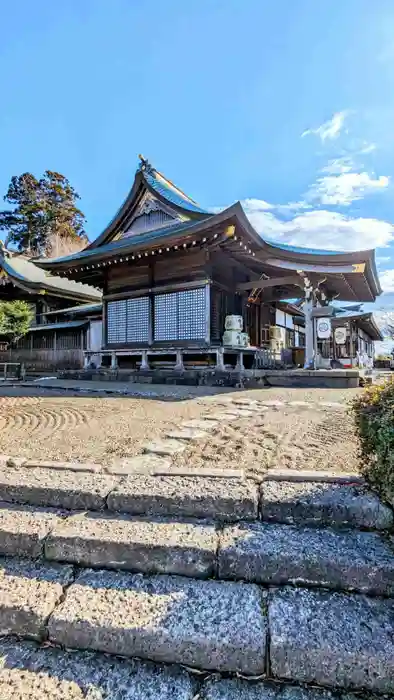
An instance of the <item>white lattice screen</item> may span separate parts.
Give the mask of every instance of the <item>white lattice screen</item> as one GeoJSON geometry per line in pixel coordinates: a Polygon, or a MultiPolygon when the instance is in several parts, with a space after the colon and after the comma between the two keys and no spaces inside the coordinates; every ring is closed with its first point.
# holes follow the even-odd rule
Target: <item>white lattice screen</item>
{"type": "MultiPolygon", "coordinates": [[[[205,340],[207,335],[207,300],[206,287],[155,295],[153,299],[154,313],[154,342],[205,340]]],[[[110,301],[107,305],[107,340],[109,344],[149,344],[151,335],[150,330],[150,306],[151,302],[148,296],[124,300],[110,301]]]]}
{"type": "Polygon", "coordinates": [[[150,312],[150,301],[148,296],[138,298],[108,302],[107,309],[107,338],[109,344],[116,344],[149,343],[150,312]]]}
{"type": "Polygon", "coordinates": [[[155,320],[154,339],[157,342],[163,341],[200,340],[204,340],[207,333],[206,292],[206,287],[158,295],[154,298],[154,316],[155,320]]]}

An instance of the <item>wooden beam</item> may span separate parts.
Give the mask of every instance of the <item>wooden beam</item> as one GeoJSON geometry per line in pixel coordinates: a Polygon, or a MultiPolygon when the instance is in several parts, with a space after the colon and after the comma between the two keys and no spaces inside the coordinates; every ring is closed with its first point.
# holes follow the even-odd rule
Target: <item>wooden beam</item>
{"type": "Polygon", "coordinates": [[[263,289],[277,286],[281,287],[290,285],[303,286],[303,282],[302,278],[298,275],[294,275],[292,276],[271,278],[269,279],[253,279],[248,282],[241,283],[237,285],[237,291],[248,290],[253,288],[258,289],[263,289]]]}
{"type": "MultiPolygon", "coordinates": [[[[240,261],[233,255],[233,251],[232,251],[225,247],[221,250],[225,253],[230,257],[231,261],[232,264],[245,274],[250,276],[251,274],[251,268],[244,263],[240,261]]],[[[261,275],[256,274],[256,280],[257,280],[261,279],[261,275]]]]}

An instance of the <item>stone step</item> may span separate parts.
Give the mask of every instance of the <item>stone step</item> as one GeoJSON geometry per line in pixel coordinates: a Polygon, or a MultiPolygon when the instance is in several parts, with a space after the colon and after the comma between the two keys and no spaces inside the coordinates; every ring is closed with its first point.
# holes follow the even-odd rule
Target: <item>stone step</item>
{"type": "Polygon", "coordinates": [[[167,576],[146,577],[116,572],[83,570],[68,590],[64,601],[53,612],[48,623],[49,640],[53,643],[75,648],[99,651],[125,656],[134,656],[159,662],[178,663],[202,669],[235,672],[254,675],[265,672],[267,625],[263,592],[254,584],[205,581],[167,576]]]}
{"type": "MultiPolygon", "coordinates": [[[[222,678],[216,674],[206,680],[174,665],[168,666],[157,665],[134,659],[120,659],[110,658],[101,653],[65,650],[55,647],[41,647],[33,642],[20,642],[7,638],[0,641],[0,696],[2,700],[87,700],[215,700],[294,700],[352,700],[347,691],[332,691],[315,687],[297,686],[269,681],[257,682],[233,678],[222,678]]],[[[358,700],[372,700],[371,695],[357,695],[358,700]]]]}
{"type": "Polygon", "coordinates": [[[85,510],[98,511],[106,509],[112,511],[138,515],[187,517],[231,521],[256,519],[258,515],[258,488],[253,482],[240,478],[240,473],[231,473],[229,477],[201,474],[192,476],[139,473],[123,476],[108,475],[30,467],[17,467],[10,469],[0,469],[0,502],[14,503],[71,510],[85,510]]]}
{"type": "Polygon", "coordinates": [[[241,679],[215,677],[207,679],[203,684],[199,695],[197,696],[198,700],[374,700],[378,700],[378,696],[369,695],[351,695],[345,691],[341,692],[337,690],[333,692],[327,689],[287,684],[270,681],[263,681],[257,682],[241,679]]]}
{"type": "Polygon", "coordinates": [[[118,482],[120,478],[98,474],[30,467],[19,467],[0,470],[0,501],[68,509],[73,510],[100,510],[106,508],[106,497],[118,482]]]}
{"type": "Polygon", "coordinates": [[[218,560],[218,576],[224,579],[242,579],[271,585],[292,584],[324,587],[342,590],[354,590],[371,594],[394,596],[394,551],[379,533],[298,527],[277,524],[239,523],[232,526],[226,526],[220,536],[220,542],[218,560]]]}
{"type": "Polygon", "coordinates": [[[40,647],[32,642],[18,642],[14,640],[6,639],[0,641],[0,700],[169,700],[194,700],[197,687],[197,680],[184,670],[176,667],[165,667],[134,660],[111,659],[102,654],[61,650],[57,648],[40,647]]]}
{"type": "Polygon", "coordinates": [[[147,474],[137,474],[124,479],[108,496],[107,502],[109,510],[137,515],[191,517],[225,521],[252,520],[257,518],[258,510],[258,493],[257,486],[249,481],[230,478],[175,476],[154,476],[147,474]]]}
{"type": "Polygon", "coordinates": [[[322,686],[363,689],[390,694],[394,692],[394,601],[339,593],[320,592],[294,588],[286,588],[271,592],[269,603],[270,649],[271,672],[275,677],[296,682],[315,683],[322,686]]]}
{"type": "Polygon", "coordinates": [[[2,503],[0,507],[0,555],[35,558],[40,557],[53,561],[70,563],[83,567],[120,569],[144,573],[174,574],[199,578],[218,577],[222,579],[244,580],[272,585],[294,583],[299,585],[320,586],[341,590],[355,590],[375,595],[394,595],[394,547],[377,533],[356,531],[298,527],[273,523],[243,522],[219,530],[212,521],[196,520],[182,521],[166,518],[151,518],[109,513],[88,512],[76,514],[26,506],[18,506],[2,503]]]}
{"type": "Polygon", "coordinates": [[[73,580],[73,567],[54,564],[45,564],[39,561],[12,559],[6,559],[0,558],[0,635],[11,634],[42,640],[46,638],[46,624],[49,616],[63,596],[65,587],[73,580]]]}
{"type": "Polygon", "coordinates": [[[317,469],[311,470],[303,470],[287,468],[282,468],[274,467],[267,470],[263,476],[263,481],[274,481],[317,482],[341,483],[350,484],[358,484],[365,485],[365,479],[357,472],[347,472],[331,470],[321,470],[317,469]]]}
{"type": "Polygon", "coordinates": [[[0,555],[20,556],[34,559],[43,556],[45,539],[51,530],[61,523],[62,519],[59,511],[41,508],[36,508],[29,506],[13,505],[9,503],[0,503],[0,555]]]}
{"type": "Polygon", "coordinates": [[[393,512],[388,506],[384,505],[376,495],[360,485],[353,485],[337,483],[301,482],[268,480],[261,483],[261,499],[260,503],[262,519],[266,521],[294,524],[342,527],[353,527],[363,529],[374,529],[381,530],[390,529],[393,525],[393,512]]]}
{"type": "MultiPolygon", "coordinates": [[[[255,677],[265,673],[281,680],[325,686],[390,693],[394,693],[394,600],[289,587],[271,589],[268,593],[254,584],[195,580],[176,576],[145,576],[98,570],[81,570],[75,580],[72,567],[15,559],[2,559],[0,563],[0,634],[34,639],[69,648],[105,652],[116,656],[137,657],[150,661],[180,664],[195,668],[255,677]]],[[[0,669],[0,698],[2,678],[0,669]]]]}
{"type": "Polygon", "coordinates": [[[73,516],[57,524],[47,538],[45,544],[45,555],[47,559],[62,562],[70,562],[82,566],[122,569],[145,573],[168,573],[200,578],[208,578],[216,573],[216,557],[218,536],[214,525],[203,522],[177,522],[160,519],[153,520],[124,516],[100,515],[96,513],[87,513],[73,516]]]}

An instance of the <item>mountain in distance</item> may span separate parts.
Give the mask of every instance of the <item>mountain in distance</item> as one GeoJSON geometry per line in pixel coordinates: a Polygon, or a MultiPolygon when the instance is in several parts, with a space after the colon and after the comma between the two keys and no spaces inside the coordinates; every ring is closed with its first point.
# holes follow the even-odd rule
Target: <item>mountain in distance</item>
{"type": "Polygon", "coordinates": [[[375,356],[384,354],[386,355],[390,355],[394,349],[394,311],[384,308],[373,310],[373,315],[380,330],[385,340],[375,342],[375,356]]]}

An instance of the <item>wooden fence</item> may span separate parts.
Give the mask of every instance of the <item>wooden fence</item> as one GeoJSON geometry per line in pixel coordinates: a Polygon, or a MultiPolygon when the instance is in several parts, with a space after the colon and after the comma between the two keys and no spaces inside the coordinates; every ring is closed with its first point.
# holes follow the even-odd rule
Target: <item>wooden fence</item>
{"type": "Polygon", "coordinates": [[[57,350],[29,349],[13,349],[0,352],[0,363],[11,362],[15,362],[23,364],[27,372],[32,371],[43,372],[52,371],[54,372],[63,369],[78,369],[83,367],[84,357],[82,349],[61,349],[57,350]]]}

